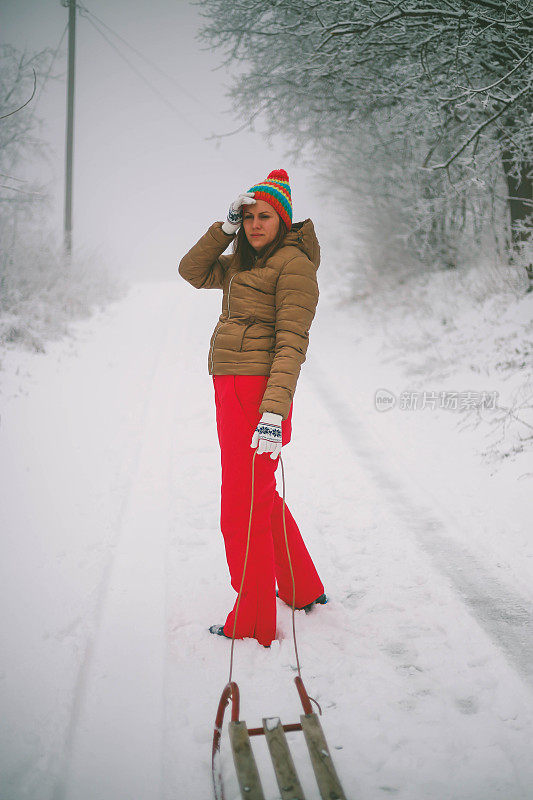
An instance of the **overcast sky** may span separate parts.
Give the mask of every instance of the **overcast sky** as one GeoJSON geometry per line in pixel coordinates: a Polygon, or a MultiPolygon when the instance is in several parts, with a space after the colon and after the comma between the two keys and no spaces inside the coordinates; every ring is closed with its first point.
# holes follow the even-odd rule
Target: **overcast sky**
{"type": "MultiPolygon", "coordinates": [[[[202,49],[196,37],[201,21],[197,6],[183,0],[87,0],[85,7],[171,77],[163,76],[103,27],[104,33],[143,76],[167,99],[168,104],[145,83],[89,22],[90,17],[77,15],[74,182],[74,243],[102,248],[108,257],[133,277],[174,278],[176,262],[214,220],[223,219],[232,198],[266,176],[272,169],[284,167],[290,175],[295,221],[312,217],[320,235],[324,230],[322,204],[313,189],[308,171],[285,159],[283,135],[271,150],[260,133],[241,133],[215,142],[207,140],[210,135],[225,133],[239,127],[242,121],[231,115],[225,92],[231,78],[226,68],[220,68],[223,53],[202,49]]],[[[59,0],[1,0],[0,41],[33,52],[50,45],[55,51],[67,21],[68,11],[59,0]]],[[[48,84],[38,102],[37,114],[47,122],[44,134],[53,146],[53,163],[39,169],[46,180],[50,180],[55,199],[53,218],[59,232],[63,223],[67,37],[65,36],[54,70],[62,79],[48,84]]]]}

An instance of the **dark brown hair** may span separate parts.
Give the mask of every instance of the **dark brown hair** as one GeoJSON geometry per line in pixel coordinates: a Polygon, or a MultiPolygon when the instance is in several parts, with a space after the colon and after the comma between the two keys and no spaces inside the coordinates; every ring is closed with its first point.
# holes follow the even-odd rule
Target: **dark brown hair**
{"type": "Polygon", "coordinates": [[[255,266],[265,263],[268,258],[281,246],[288,230],[286,225],[280,216],[278,231],[273,241],[268,244],[258,252],[252,246],[249,242],[245,232],[243,224],[239,229],[233,243],[234,264],[239,270],[244,271],[250,270],[255,266]]]}

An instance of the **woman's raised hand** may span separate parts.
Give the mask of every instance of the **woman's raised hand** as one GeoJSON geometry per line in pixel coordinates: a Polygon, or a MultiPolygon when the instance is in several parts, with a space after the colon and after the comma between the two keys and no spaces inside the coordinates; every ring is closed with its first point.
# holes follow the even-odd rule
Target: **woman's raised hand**
{"type": "Polygon", "coordinates": [[[222,225],[222,229],[225,233],[230,235],[234,234],[241,224],[242,222],[242,206],[252,204],[256,202],[254,198],[254,192],[246,192],[240,194],[235,201],[231,204],[228,212],[227,219],[222,225]]]}

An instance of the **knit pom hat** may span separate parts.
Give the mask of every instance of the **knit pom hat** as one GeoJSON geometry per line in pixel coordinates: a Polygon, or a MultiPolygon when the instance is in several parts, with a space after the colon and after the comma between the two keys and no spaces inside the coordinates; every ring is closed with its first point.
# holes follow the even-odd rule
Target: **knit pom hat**
{"type": "Polygon", "coordinates": [[[292,224],[292,206],[291,193],[288,174],[285,170],[279,169],[271,172],[265,180],[251,187],[248,191],[254,193],[255,200],[262,200],[268,203],[274,208],[290,231],[292,224]]]}

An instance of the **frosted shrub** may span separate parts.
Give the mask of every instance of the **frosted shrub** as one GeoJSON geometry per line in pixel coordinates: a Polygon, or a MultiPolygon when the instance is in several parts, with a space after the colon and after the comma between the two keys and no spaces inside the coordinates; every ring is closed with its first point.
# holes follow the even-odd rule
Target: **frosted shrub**
{"type": "Polygon", "coordinates": [[[124,293],[125,287],[121,280],[110,272],[97,254],[79,253],[75,251],[71,261],[65,261],[62,250],[51,235],[46,236],[37,231],[28,231],[18,236],[11,246],[2,252],[0,266],[0,345],[19,345],[38,352],[44,352],[46,340],[56,339],[68,333],[68,322],[89,316],[98,308],[119,297],[124,293]]]}

